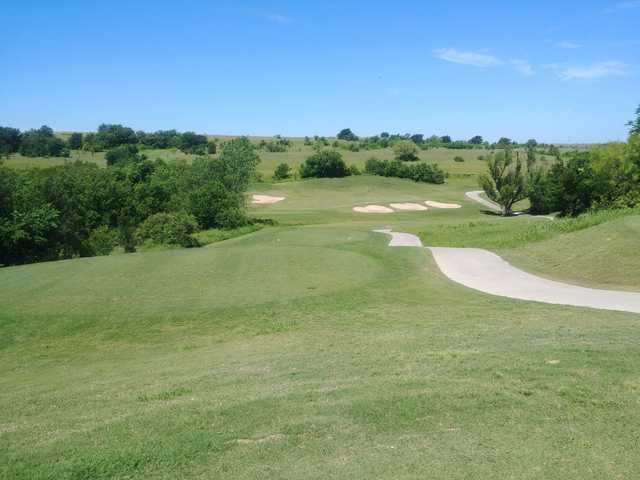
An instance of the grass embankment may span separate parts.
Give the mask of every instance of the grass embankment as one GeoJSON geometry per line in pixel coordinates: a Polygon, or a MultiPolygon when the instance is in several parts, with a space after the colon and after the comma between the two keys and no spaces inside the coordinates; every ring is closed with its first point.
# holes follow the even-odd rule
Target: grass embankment
{"type": "Polygon", "coordinates": [[[484,248],[495,251],[514,264],[526,270],[546,277],[594,287],[617,289],[640,290],[640,256],[636,254],[640,235],[640,212],[636,210],[611,210],[582,215],[576,218],[558,218],[552,222],[542,218],[523,217],[511,218],[496,218],[466,222],[455,225],[433,225],[420,233],[424,243],[431,246],[474,247],[484,248]]]}

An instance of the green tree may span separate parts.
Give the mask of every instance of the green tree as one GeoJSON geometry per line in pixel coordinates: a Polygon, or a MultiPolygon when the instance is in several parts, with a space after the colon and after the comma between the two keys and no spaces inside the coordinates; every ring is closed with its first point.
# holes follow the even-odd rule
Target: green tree
{"type": "Polygon", "coordinates": [[[468,143],[469,143],[473,145],[481,145],[483,142],[483,137],[479,135],[476,135],[470,139],[468,143]]]}
{"type": "Polygon", "coordinates": [[[303,178],[316,177],[320,178],[331,177],[344,177],[349,175],[350,173],[340,153],[335,150],[325,149],[307,158],[304,163],[300,166],[300,176],[303,178]]]}
{"type": "Polygon", "coordinates": [[[291,175],[291,170],[290,166],[286,163],[280,163],[276,168],[274,172],[273,177],[275,180],[283,180],[289,178],[291,175]]]}
{"type": "Polygon", "coordinates": [[[337,134],[337,139],[347,141],[358,141],[358,137],[348,128],[346,128],[342,130],[337,134]]]}
{"type": "Polygon", "coordinates": [[[628,122],[627,124],[630,128],[630,135],[640,135],[640,104],[636,109],[635,113],[636,117],[635,119],[628,122]]]}
{"type": "Polygon", "coordinates": [[[11,154],[17,152],[20,146],[20,130],[8,127],[0,127],[0,159],[4,156],[7,157],[11,154]]]}
{"type": "Polygon", "coordinates": [[[503,215],[508,216],[513,214],[512,208],[515,203],[527,197],[527,188],[525,172],[523,165],[519,158],[514,159],[513,152],[509,149],[491,156],[488,160],[488,173],[480,175],[479,183],[488,197],[502,207],[503,215]]]}
{"type": "Polygon", "coordinates": [[[82,148],[83,141],[83,137],[82,133],[77,132],[73,132],[69,137],[67,141],[68,148],[71,150],[78,150],[82,148]]]}
{"type": "Polygon", "coordinates": [[[119,124],[101,124],[98,129],[93,139],[95,151],[99,151],[109,149],[123,145],[136,144],[138,139],[133,129],[119,124]]]}
{"type": "Polygon", "coordinates": [[[396,159],[402,161],[414,161],[418,160],[417,154],[418,150],[415,143],[411,141],[407,140],[400,140],[393,143],[393,148],[394,154],[396,159]]]}

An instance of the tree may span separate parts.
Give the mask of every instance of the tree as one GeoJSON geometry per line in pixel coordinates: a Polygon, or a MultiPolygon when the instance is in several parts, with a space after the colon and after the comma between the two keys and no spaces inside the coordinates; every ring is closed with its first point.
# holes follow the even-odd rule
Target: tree
{"type": "Polygon", "coordinates": [[[0,158],[4,156],[8,157],[11,154],[17,152],[20,146],[20,130],[8,127],[0,127],[0,158]]]}
{"type": "Polygon", "coordinates": [[[143,161],[146,157],[138,153],[138,149],[136,145],[122,145],[111,149],[106,152],[105,157],[106,164],[109,166],[118,165],[123,165],[127,163],[137,163],[143,161]]]}
{"type": "Polygon", "coordinates": [[[337,139],[347,141],[358,141],[358,137],[348,128],[346,128],[342,130],[337,134],[337,139]]]}
{"type": "Polygon", "coordinates": [[[491,156],[488,160],[488,173],[480,175],[479,183],[488,197],[502,207],[503,215],[507,216],[512,215],[512,208],[515,203],[527,197],[527,188],[524,168],[519,158],[514,159],[512,151],[508,149],[491,156]]]}
{"type": "Polygon", "coordinates": [[[390,134],[389,133],[385,131],[380,134],[380,137],[384,139],[388,139],[390,136],[390,134]]]}
{"type": "Polygon", "coordinates": [[[448,144],[452,142],[451,138],[449,135],[445,135],[440,137],[440,142],[443,144],[448,144]]]}
{"type": "Polygon", "coordinates": [[[398,140],[393,145],[393,149],[396,159],[402,161],[414,161],[418,160],[417,154],[418,150],[414,142],[407,140],[398,140]]]}
{"type": "Polygon", "coordinates": [[[290,166],[286,163],[280,163],[276,168],[274,172],[273,178],[276,180],[283,180],[289,178],[291,175],[291,170],[290,166]]]}
{"type": "Polygon", "coordinates": [[[202,155],[207,152],[208,140],[206,136],[197,134],[193,132],[185,132],[181,135],[179,147],[182,152],[186,153],[202,155]]]}
{"type": "Polygon", "coordinates": [[[410,136],[410,140],[414,142],[415,144],[420,145],[423,143],[424,143],[424,135],[422,134],[414,134],[410,136]]]}
{"type": "Polygon", "coordinates": [[[314,177],[323,178],[344,177],[349,175],[350,173],[340,153],[335,150],[325,149],[307,158],[304,163],[300,166],[300,177],[305,178],[314,177]]]}
{"type": "Polygon", "coordinates": [[[117,124],[100,124],[94,138],[95,146],[96,151],[109,149],[123,145],[132,144],[136,144],[138,139],[133,129],[117,124]]]}
{"type": "Polygon", "coordinates": [[[635,119],[628,122],[627,124],[630,128],[630,135],[640,135],[640,104],[636,109],[635,113],[636,117],[635,119]]]}
{"type": "Polygon", "coordinates": [[[529,139],[525,144],[527,148],[535,148],[538,146],[538,142],[534,139],[529,139]]]}
{"type": "Polygon", "coordinates": [[[483,142],[483,137],[479,135],[477,135],[473,137],[467,142],[473,145],[481,145],[483,142]]]}
{"type": "Polygon", "coordinates": [[[504,148],[508,147],[512,145],[512,140],[506,137],[502,137],[498,140],[497,145],[497,147],[500,148],[504,148]]]}
{"type": "Polygon", "coordinates": [[[70,136],[67,141],[68,147],[71,150],[78,150],[82,148],[83,138],[83,137],[82,133],[77,132],[73,132],[70,136]]]}
{"type": "Polygon", "coordinates": [[[38,130],[33,129],[23,133],[20,139],[20,146],[19,151],[23,156],[34,157],[65,156],[69,156],[69,154],[64,141],[54,135],[53,130],[47,126],[43,126],[38,130]]]}

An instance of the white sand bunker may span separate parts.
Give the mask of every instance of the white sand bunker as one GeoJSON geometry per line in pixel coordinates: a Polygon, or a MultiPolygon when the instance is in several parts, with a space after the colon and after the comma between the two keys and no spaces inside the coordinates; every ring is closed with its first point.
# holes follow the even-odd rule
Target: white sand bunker
{"type": "Polygon", "coordinates": [[[444,203],[435,201],[431,201],[427,200],[429,201],[425,201],[425,204],[430,207],[434,208],[447,209],[454,209],[461,208],[461,204],[451,203],[444,203]]]}
{"type": "Polygon", "coordinates": [[[414,203],[391,203],[390,205],[393,209],[397,210],[412,211],[423,211],[429,209],[425,206],[420,204],[414,203]]]}
{"type": "Polygon", "coordinates": [[[287,197],[279,197],[266,195],[254,194],[252,197],[252,203],[255,204],[272,204],[277,203],[284,200],[287,197]]]}
{"type": "Polygon", "coordinates": [[[353,207],[353,211],[360,213],[393,213],[394,211],[390,208],[384,206],[378,205],[368,205],[362,206],[353,207]]]}

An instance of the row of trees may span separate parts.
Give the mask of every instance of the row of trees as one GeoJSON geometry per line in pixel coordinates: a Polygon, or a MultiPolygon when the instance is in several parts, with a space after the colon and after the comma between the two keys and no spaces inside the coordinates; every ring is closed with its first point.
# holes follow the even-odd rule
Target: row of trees
{"type": "Polygon", "coordinates": [[[469,149],[482,147],[493,149],[497,149],[521,147],[534,148],[539,146],[538,142],[534,139],[529,140],[522,145],[506,137],[501,137],[495,144],[484,140],[482,136],[478,135],[474,136],[467,140],[454,140],[448,135],[441,136],[435,135],[428,137],[422,134],[391,134],[387,132],[383,132],[379,135],[361,138],[354,134],[351,129],[347,128],[342,130],[337,134],[336,139],[348,142],[359,142],[358,148],[365,149],[375,149],[392,147],[398,141],[411,141],[416,145],[424,149],[441,147],[453,149],[469,149]]]}
{"type": "Polygon", "coordinates": [[[568,153],[562,157],[558,155],[557,160],[549,169],[536,165],[535,156],[528,148],[526,157],[523,161],[518,151],[508,148],[488,158],[488,172],[480,177],[480,184],[488,197],[502,206],[504,215],[510,215],[516,202],[529,197],[531,213],[540,214],[558,212],[562,215],[574,216],[593,209],[620,208],[631,208],[640,206],[640,106],[636,112],[636,119],[630,122],[630,135],[628,141],[598,146],[586,151],[576,151],[568,153]]]}
{"type": "MultiPolygon", "coordinates": [[[[13,170],[0,166],[0,265],[10,265],[83,256],[106,254],[118,246],[129,252],[144,242],[162,242],[193,246],[197,244],[191,234],[199,229],[236,227],[247,223],[245,192],[259,160],[250,142],[244,137],[227,143],[217,158],[203,156],[190,163],[151,161],[136,153],[121,157],[104,169],[90,163],[76,162],[68,165],[39,169],[13,170]]],[[[130,145],[116,148],[136,148],[130,145]]]]}
{"type": "Polygon", "coordinates": [[[22,132],[18,129],[7,127],[0,127],[0,156],[7,156],[13,153],[19,153],[25,156],[34,157],[44,157],[55,156],[68,157],[70,150],[78,150],[82,149],[94,152],[104,151],[127,145],[136,145],[142,148],[164,149],[175,148],[187,153],[203,155],[216,153],[217,146],[215,142],[209,141],[207,136],[189,132],[181,133],[175,130],[165,130],[149,133],[141,131],[136,132],[132,129],[118,124],[101,124],[97,131],[84,134],[77,132],[72,133],[66,141],[55,135],[52,129],[47,126],[22,132]]]}

